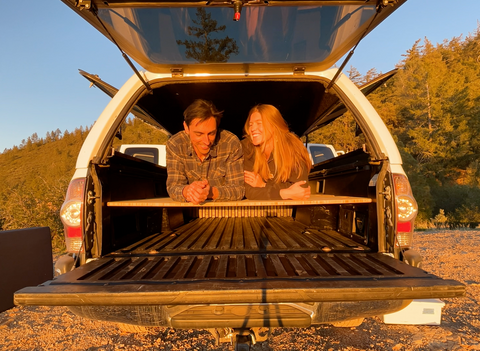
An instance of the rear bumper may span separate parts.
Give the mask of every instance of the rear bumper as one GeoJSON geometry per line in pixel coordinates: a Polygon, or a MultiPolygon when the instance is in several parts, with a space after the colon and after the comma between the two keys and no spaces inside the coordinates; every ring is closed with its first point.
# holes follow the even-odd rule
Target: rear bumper
{"type": "Polygon", "coordinates": [[[161,305],[145,306],[78,306],[70,307],[71,311],[77,315],[82,317],[96,320],[145,326],[154,326],[180,328],[222,328],[227,327],[236,328],[277,327],[307,327],[313,324],[325,324],[357,319],[395,312],[405,307],[411,301],[394,300],[396,301],[333,302],[306,304],[296,303],[284,304],[248,304],[226,305],[190,305],[168,306],[161,305]]]}

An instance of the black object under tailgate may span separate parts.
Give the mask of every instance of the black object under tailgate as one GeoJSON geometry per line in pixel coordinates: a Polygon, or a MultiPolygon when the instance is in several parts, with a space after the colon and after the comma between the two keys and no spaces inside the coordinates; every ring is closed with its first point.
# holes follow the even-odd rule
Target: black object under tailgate
{"type": "Polygon", "coordinates": [[[466,288],[455,280],[445,280],[380,253],[370,253],[369,249],[333,231],[308,229],[287,218],[232,218],[212,219],[199,219],[176,230],[152,236],[134,245],[82,266],[40,286],[25,288],[15,293],[15,303],[21,305],[58,305],[62,306],[115,305],[151,305],[307,302],[397,300],[456,297],[464,294],[466,288]]]}

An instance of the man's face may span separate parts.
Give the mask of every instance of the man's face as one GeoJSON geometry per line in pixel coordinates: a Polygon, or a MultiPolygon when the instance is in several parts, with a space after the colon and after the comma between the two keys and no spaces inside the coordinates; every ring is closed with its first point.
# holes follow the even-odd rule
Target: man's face
{"type": "Polygon", "coordinates": [[[216,136],[217,128],[216,120],[213,116],[203,121],[198,118],[193,119],[189,127],[184,121],[184,127],[185,131],[189,136],[193,147],[196,153],[199,158],[203,159],[209,152],[214,142],[216,136]]]}

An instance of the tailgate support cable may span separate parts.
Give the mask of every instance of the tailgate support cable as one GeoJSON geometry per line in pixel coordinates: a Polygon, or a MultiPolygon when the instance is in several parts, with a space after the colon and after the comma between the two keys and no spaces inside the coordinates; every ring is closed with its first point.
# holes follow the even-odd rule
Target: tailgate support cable
{"type": "Polygon", "coordinates": [[[361,36],[355,45],[349,53],[332,79],[324,91],[328,92],[330,88],[334,85],[340,74],[343,70],[346,65],[353,55],[356,48],[364,37],[368,33],[371,26],[374,22],[379,13],[383,10],[382,9],[389,5],[394,5],[398,0],[378,0],[376,7],[376,12],[374,16],[361,36]]]}
{"type": "Polygon", "coordinates": [[[103,22],[98,15],[98,10],[92,1],[79,0],[76,5],[76,6],[80,8],[80,11],[86,9],[90,10],[93,15],[95,16],[114,44],[115,44],[122,54],[123,57],[140,80],[146,88],[149,93],[153,91],[149,83],[142,77],[140,73],[136,68],[117,42],[112,35],[108,30],[103,22]]]}

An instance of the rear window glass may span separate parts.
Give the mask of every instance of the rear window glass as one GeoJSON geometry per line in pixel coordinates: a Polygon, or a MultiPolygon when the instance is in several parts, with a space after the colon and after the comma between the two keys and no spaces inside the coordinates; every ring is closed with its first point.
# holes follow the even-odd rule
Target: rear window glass
{"type": "Polygon", "coordinates": [[[110,29],[154,64],[173,64],[212,63],[226,62],[231,63],[296,63],[321,62],[349,40],[354,32],[375,15],[375,5],[343,5],[341,6],[245,6],[242,11],[240,21],[233,21],[233,9],[222,7],[180,8],[129,8],[99,9],[99,16],[110,29]]]}
{"type": "Polygon", "coordinates": [[[316,146],[310,145],[309,148],[313,160],[313,164],[316,164],[327,160],[335,157],[334,153],[333,152],[330,148],[323,146],[316,146]]]}
{"type": "Polygon", "coordinates": [[[156,149],[150,148],[130,147],[131,148],[126,148],[124,153],[131,156],[150,162],[156,164],[158,164],[158,150],[156,149]]]}

